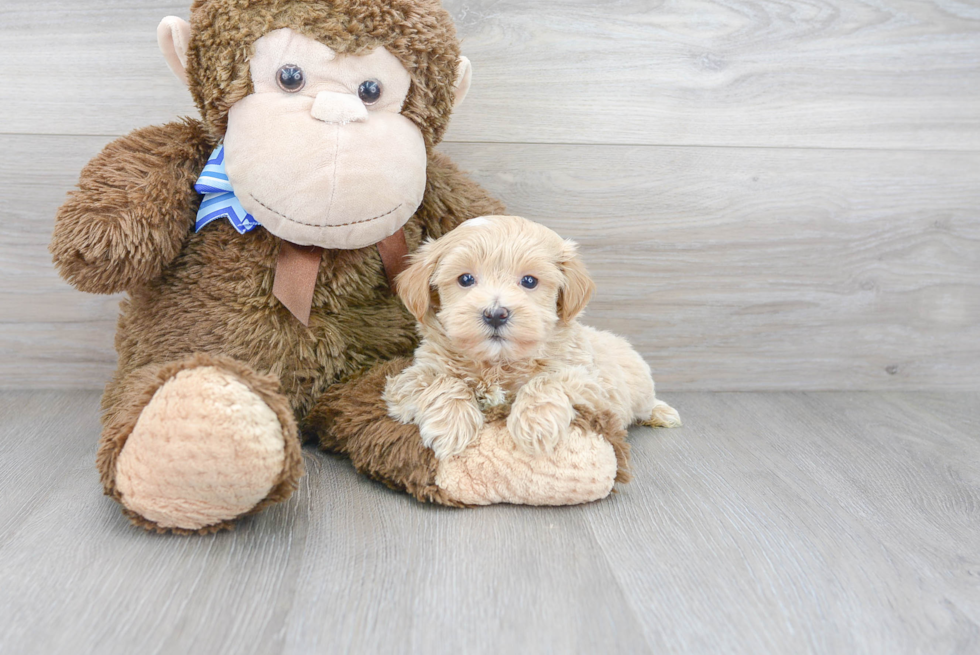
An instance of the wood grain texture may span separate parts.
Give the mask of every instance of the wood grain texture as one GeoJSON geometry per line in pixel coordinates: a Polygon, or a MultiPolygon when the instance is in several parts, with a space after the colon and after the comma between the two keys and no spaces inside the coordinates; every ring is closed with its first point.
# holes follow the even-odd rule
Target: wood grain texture
{"type": "MultiPolygon", "coordinates": [[[[661,389],[777,389],[782,388],[977,389],[980,377],[980,154],[820,150],[473,144],[447,144],[442,148],[516,213],[540,221],[577,240],[600,289],[583,320],[628,336],[652,365],[661,389]]],[[[0,145],[10,157],[0,163],[0,208],[16,228],[0,248],[0,307],[0,386],[101,387],[115,366],[112,345],[118,298],[77,293],[56,277],[46,249],[56,210],[84,162],[104,144],[108,137],[0,136],[0,145]]]]}
{"type": "Polygon", "coordinates": [[[463,511],[424,506],[355,475],[347,462],[307,451],[308,473],[293,499],[245,522],[233,533],[187,538],[151,535],[130,526],[111,501],[101,496],[94,465],[98,396],[95,392],[6,393],[0,403],[0,653],[70,653],[416,653],[578,652],[583,653],[973,653],[980,649],[980,558],[980,395],[973,393],[677,393],[664,397],[684,415],[684,429],[633,431],[634,481],[606,501],[567,508],[494,507],[463,511]]]}
{"type": "Polygon", "coordinates": [[[0,216],[8,228],[0,248],[0,387],[16,389],[26,387],[61,387],[102,388],[115,366],[113,339],[120,296],[102,296],[80,293],[61,280],[56,274],[47,248],[53,229],[55,212],[77,180],[80,168],[103,147],[110,137],[0,136],[0,144],[7,156],[0,158],[0,216]]]}
{"type": "Polygon", "coordinates": [[[979,388],[980,379],[980,154],[814,150],[581,146],[484,146],[453,144],[446,149],[515,212],[540,221],[583,244],[583,254],[599,285],[584,321],[628,336],[650,363],[665,389],[979,388]]]}
{"type": "Polygon", "coordinates": [[[980,474],[976,456],[980,431],[980,397],[897,394],[685,394],[673,403],[685,417],[685,434],[658,433],[654,442],[635,437],[634,464],[648,483],[626,489],[612,511],[589,513],[590,523],[607,556],[620,564],[623,575],[617,578],[638,614],[659,619],[648,623],[647,637],[661,652],[970,653],[979,649],[980,593],[975,578],[980,542],[976,521],[980,474]],[[621,526],[657,526],[655,536],[621,526]],[[669,566],[675,562],[691,562],[691,566],[669,566]]]}
{"type": "MultiPolygon", "coordinates": [[[[790,4],[751,0],[654,3],[637,0],[598,3],[585,0],[446,0],[475,69],[474,87],[447,135],[453,141],[904,148],[964,150],[980,148],[980,8],[960,0],[894,0],[886,4],[835,0],[790,4]]],[[[99,2],[6,0],[0,10],[0,102],[4,115],[3,133],[119,134],[193,110],[189,97],[167,69],[155,45],[154,29],[165,14],[187,16],[188,2],[143,3],[138,0],[99,2]]]]}

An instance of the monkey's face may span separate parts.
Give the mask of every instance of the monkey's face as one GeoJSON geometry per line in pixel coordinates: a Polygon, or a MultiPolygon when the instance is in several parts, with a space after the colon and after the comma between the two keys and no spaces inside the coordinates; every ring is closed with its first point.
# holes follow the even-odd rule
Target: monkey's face
{"type": "Polygon", "coordinates": [[[399,60],[382,47],[362,56],[339,54],[324,44],[285,28],[267,33],[256,41],[249,69],[254,92],[231,106],[224,140],[227,176],[242,206],[265,228],[279,237],[298,244],[347,249],[369,246],[393,234],[412,216],[421,203],[426,184],[426,149],[420,129],[400,112],[411,85],[411,77],[399,60]]]}

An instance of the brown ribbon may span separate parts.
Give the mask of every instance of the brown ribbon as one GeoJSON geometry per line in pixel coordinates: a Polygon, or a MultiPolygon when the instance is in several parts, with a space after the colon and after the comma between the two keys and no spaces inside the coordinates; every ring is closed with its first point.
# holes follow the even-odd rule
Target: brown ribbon
{"type": "Polygon", "coordinates": [[[408,265],[407,261],[408,249],[404,229],[399,229],[397,232],[381,241],[377,245],[385,270],[386,276],[392,293],[396,293],[395,288],[395,279],[408,265]]]}
{"type": "MultiPolygon", "coordinates": [[[[273,294],[304,326],[308,326],[317,277],[322,257],[323,248],[316,246],[302,246],[283,240],[280,247],[273,286],[273,294]]],[[[403,228],[377,244],[384,267],[389,286],[394,293],[394,278],[407,267],[406,257],[408,250],[403,228]]]]}
{"type": "Polygon", "coordinates": [[[304,325],[308,326],[314,292],[323,249],[317,246],[300,246],[283,240],[280,247],[273,286],[273,295],[304,325]]]}

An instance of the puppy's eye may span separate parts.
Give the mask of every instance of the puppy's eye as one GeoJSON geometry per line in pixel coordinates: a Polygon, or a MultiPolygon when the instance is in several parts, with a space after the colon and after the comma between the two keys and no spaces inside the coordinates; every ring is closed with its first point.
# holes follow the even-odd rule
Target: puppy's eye
{"type": "Polygon", "coordinates": [[[520,283],[523,288],[529,289],[533,289],[537,286],[538,282],[537,278],[527,275],[522,278],[520,283]]]}
{"type": "Polygon", "coordinates": [[[366,80],[359,85],[358,92],[358,96],[364,104],[369,105],[376,103],[380,98],[382,91],[381,84],[376,80],[366,80]]]}
{"type": "Polygon", "coordinates": [[[468,287],[473,286],[476,282],[475,277],[472,275],[467,273],[459,276],[458,282],[461,287],[468,287]]]}
{"type": "Polygon", "coordinates": [[[292,64],[287,64],[280,67],[276,74],[276,80],[279,87],[283,90],[290,93],[294,93],[305,87],[305,77],[302,70],[299,66],[292,64]]]}

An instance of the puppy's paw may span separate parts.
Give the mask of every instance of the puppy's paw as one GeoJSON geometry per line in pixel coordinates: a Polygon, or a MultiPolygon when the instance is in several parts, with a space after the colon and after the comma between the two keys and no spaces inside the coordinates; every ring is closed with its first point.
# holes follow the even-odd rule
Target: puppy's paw
{"type": "Polygon", "coordinates": [[[466,447],[476,439],[483,424],[483,415],[474,403],[461,400],[454,400],[426,413],[418,422],[423,443],[427,447],[431,449],[439,460],[461,453],[466,447]]]}
{"type": "Polygon", "coordinates": [[[648,420],[643,422],[643,424],[652,427],[664,427],[668,428],[679,427],[682,425],[681,420],[677,411],[666,403],[661,401],[657,401],[648,420]]]}
{"type": "Polygon", "coordinates": [[[548,401],[537,404],[526,402],[515,403],[507,420],[507,427],[514,441],[524,450],[532,454],[552,451],[562,437],[566,434],[575,415],[571,402],[565,401],[548,401]]]}

